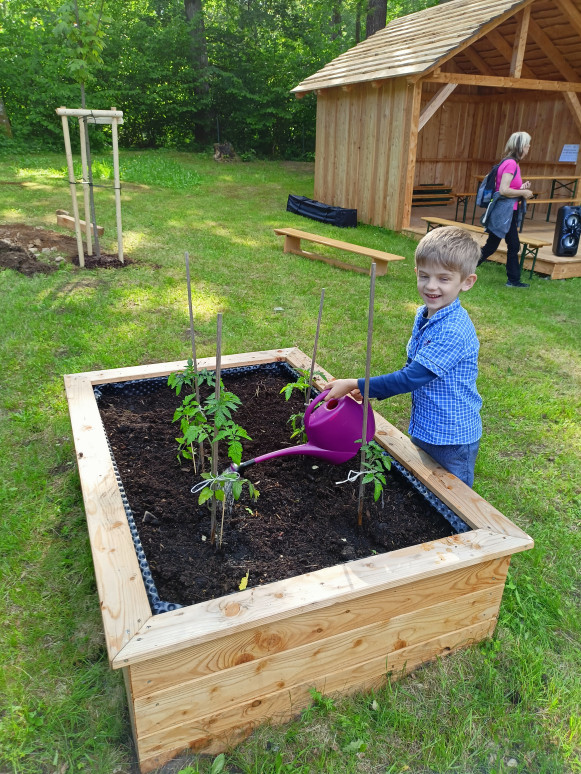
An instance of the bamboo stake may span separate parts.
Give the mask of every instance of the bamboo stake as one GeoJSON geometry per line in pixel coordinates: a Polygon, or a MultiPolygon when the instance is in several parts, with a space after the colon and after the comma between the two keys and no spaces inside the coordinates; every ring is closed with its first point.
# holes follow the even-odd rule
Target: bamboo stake
{"type": "Polygon", "coordinates": [[[74,170],[68,123],[68,119],[65,115],[61,115],[62,122],[66,156],[72,202],[73,214],[75,226],[75,230],[80,267],[84,269],[84,252],[76,192],[76,184],[74,176],[74,170]]]}
{"type": "MultiPolygon", "coordinates": [[[[189,257],[189,252],[185,251],[185,257],[186,271],[190,329],[190,333],[192,352],[192,358],[194,370],[194,384],[196,401],[200,406],[200,394],[197,361],[195,339],[194,321],[191,288],[189,257]]],[[[204,472],[204,447],[203,442],[199,444],[199,454],[201,467],[201,471],[204,472]]]]}
{"type": "MultiPolygon", "coordinates": [[[[112,147],[113,151],[114,181],[115,198],[116,214],[117,237],[118,245],[118,256],[121,263],[124,263],[123,254],[122,226],[121,215],[121,195],[119,165],[118,138],[118,116],[112,116],[112,147]]],[[[115,107],[111,107],[112,112],[115,111],[115,107]]]]}
{"type": "MultiPolygon", "coordinates": [[[[361,454],[360,473],[363,474],[366,457],[364,447],[367,441],[366,437],[367,433],[367,419],[369,400],[369,387],[373,321],[375,286],[376,264],[372,262],[370,276],[370,290],[367,339],[366,365],[365,378],[363,409],[362,445],[361,454]]],[[[362,526],[362,520],[364,496],[364,487],[363,480],[364,476],[360,474],[360,480],[358,502],[358,526],[362,526]]]]}
{"type": "MultiPolygon", "coordinates": [[[[217,402],[220,395],[221,352],[222,336],[222,314],[218,312],[217,319],[217,334],[216,355],[215,378],[215,396],[217,402]]],[[[211,471],[213,478],[217,477],[218,471],[218,442],[212,442],[212,449],[211,471]]],[[[213,495],[211,503],[211,543],[215,545],[216,521],[216,499],[213,495]]],[[[214,422],[214,437],[216,434],[216,426],[214,422]]]]}
{"type": "Polygon", "coordinates": [[[88,186],[88,171],[87,164],[86,141],[85,135],[87,130],[85,118],[79,117],[80,145],[81,155],[83,186],[82,185],[84,205],[85,231],[85,237],[88,256],[92,255],[92,234],[90,212],[90,202],[88,186]]]}
{"type": "Polygon", "coordinates": [[[323,308],[325,288],[322,288],[319,309],[316,331],[313,354],[310,371],[308,387],[307,393],[305,397],[307,402],[311,399],[311,395],[313,376],[317,353],[319,334],[323,308]]]}

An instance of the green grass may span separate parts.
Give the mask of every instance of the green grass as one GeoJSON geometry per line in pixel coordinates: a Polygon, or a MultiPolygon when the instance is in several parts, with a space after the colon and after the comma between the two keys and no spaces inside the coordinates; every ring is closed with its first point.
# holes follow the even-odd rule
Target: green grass
{"type": "MultiPolygon", "coordinates": [[[[336,376],[359,376],[364,370],[368,293],[368,278],[282,253],[282,240],[273,234],[274,227],[291,225],[407,256],[377,281],[372,372],[381,373],[401,367],[416,305],[412,240],[373,226],[347,231],[309,222],[285,211],[288,193],[313,195],[311,168],[280,163],[220,164],[199,155],[123,152],[123,221],[125,252],[136,262],[121,270],[80,271],[68,265],[51,275],[28,278],[11,271],[0,271],[1,314],[0,427],[0,591],[0,771],[22,774],[78,772],[130,774],[135,768],[122,677],[107,666],[62,374],[187,358],[189,350],[188,311],[183,254],[190,252],[198,356],[213,355],[216,312],[224,313],[223,350],[225,354],[295,345],[311,353],[322,286],[326,291],[318,361],[336,376]]],[[[581,490],[579,470],[579,307],[581,280],[548,281],[535,277],[529,291],[507,290],[502,266],[485,265],[474,288],[461,299],[473,318],[481,341],[479,389],[483,397],[484,436],[477,464],[475,489],[535,539],[535,549],[514,557],[494,640],[422,669],[375,694],[334,701],[314,694],[313,706],[294,722],[281,728],[262,728],[226,758],[225,771],[295,774],[306,772],[389,772],[481,774],[565,774],[581,772],[579,738],[581,725],[579,579],[581,490]]],[[[0,159],[0,180],[22,185],[0,185],[0,220],[55,228],[55,209],[71,207],[63,155],[0,159]]],[[[96,189],[97,220],[105,226],[104,250],[116,252],[115,213],[112,189],[96,189]]],[[[378,409],[401,430],[407,430],[409,395],[381,403],[378,409]]],[[[209,772],[212,760],[189,759],[190,772],[209,772]]],[[[111,158],[98,157],[99,176],[110,178],[111,158]]]]}

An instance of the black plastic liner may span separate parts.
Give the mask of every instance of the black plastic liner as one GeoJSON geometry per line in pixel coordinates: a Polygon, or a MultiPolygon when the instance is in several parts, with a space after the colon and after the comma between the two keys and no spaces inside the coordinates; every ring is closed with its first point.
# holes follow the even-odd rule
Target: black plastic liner
{"type": "Polygon", "coordinates": [[[303,196],[289,195],[287,203],[287,211],[321,222],[340,227],[357,227],[357,210],[331,206],[308,198],[303,196]]]}
{"type": "MultiPolygon", "coordinates": [[[[110,453],[125,512],[127,517],[150,606],[154,615],[174,610],[182,607],[180,604],[161,600],[157,591],[148,562],[139,537],[139,533],[123,485],[111,447],[107,438],[110,453]]],[[[159,390],[167,387],[167,376],[153,378],[101,384],[93,388],[97,404],[101,397],[121,393],[128,397],[155,393],[159,390]]],[[[449,522],[457,534],[470,531],[470,527],[414,476],[398,462],[390,457],[394,474],[403,476],[426,500],[431,506],[449,522]]],[[[291,366],[283,362],[272,363],[223,369],[222,373],[229,376],[263,370],[272,371],[283,376],[289,381],[297,380],[298,374],[291,366]]],[[[319,391],[313,388],[311,394],[316,395],[319,391]]]]}

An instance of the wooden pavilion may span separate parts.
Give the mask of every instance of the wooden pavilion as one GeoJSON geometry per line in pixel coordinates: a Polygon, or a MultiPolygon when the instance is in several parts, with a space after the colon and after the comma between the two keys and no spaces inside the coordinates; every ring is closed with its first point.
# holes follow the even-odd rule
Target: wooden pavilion
{"type": "MultiPolygon", "coordinates": [[[[581,0],[454,0],[395,20],[363,42],[338,57],[292,90],[298,98],[313,90],[317,95],[317,130],[314,198],[332,205],[357,209],[360,222],[401,230],[409,227],[414,186],[440,183],[462,192],[476,191],[478,175],[484,175],[499,158],[506,141],[513,131],[527,131],[533,136],[531,151],[522,165],[523,176],[567,178],[581,175],[581,155],[575,160],[563,161],[563,148],[581,143],[581,0]]],[[[550,179],[534,185],[545,198],[549,196],[550,179]]]]}

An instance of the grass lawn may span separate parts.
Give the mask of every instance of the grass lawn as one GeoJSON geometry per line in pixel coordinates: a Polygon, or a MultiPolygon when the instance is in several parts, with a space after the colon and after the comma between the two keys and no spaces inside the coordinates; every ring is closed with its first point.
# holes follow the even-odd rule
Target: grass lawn
{"type": "MultiPolygon", "coordinates": [[[[337,377],[364,374],[369,278],[282,253],[282,239],[272,233],[276,226],[293,226],[407,256],[377,280],[372,374],[401,368],[418,298],[413,273],[414,240],[369,225],[348,231],[313,223],[285,211],[288,193],[313,196],[312,167],[281,163],[218,164],[203,155],[122,152],[124,250],[135,263],[121,270],[82,271],[67,264],[53,274],[27,277],[10,270],[0,271],[0,448],[2,475],[0,482],[0,772],[129,774],[135,767],[122,675],[108,670],[82,500],[63,385],[63,374],[188,358],[190,344],[184,251],[190,254],[198,356],[214,355],[216,312],[224,312],[223,350],[225,354],[296,345],[312,353],[321,288],[326,288],[318,361],[337,377]]],[[[258,773],[356,772],[430,774],[581,773],[580,548],[581,497],[579,408],[581,279],[549,282],[536,276],[526,292],[505,288],[504,266],[484,265],[474,288],[462,297],[481,339],[479,389],[483,399],[484,434],[476,469],[475,489],[535,539],[535,550],[514,556],[494,639],[422,669],[374,694],[336,701],[314,694],[312,707],[289,726],[261,729],[227,757],[223,771],[258,773]]],[[[0,159],[0,222],[56,228],[55,209],[71,207],[63,154],[0,159]]],[[[102,249],[116,253],[115,212],[112,189],[96,189],[97,220],[106,227],[102,249]]],[[[411,399],[403,395],[375,406],[393,424],[406,432],[411,399]]],[[[187,774],[209,771],[213,761],[193,758],[180,765],[187,774]]],[[[95,161],[101,175],[111,175],[111,159],[100,155],[95,161]]]]}

